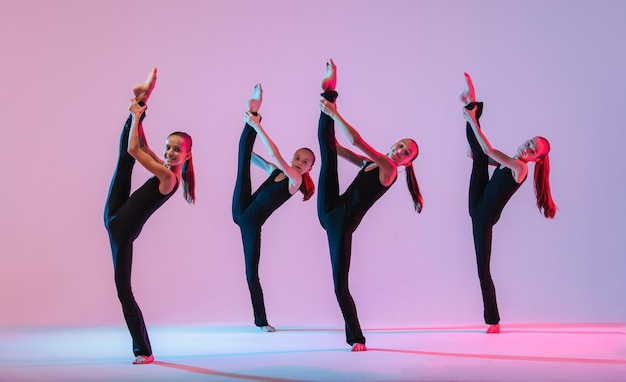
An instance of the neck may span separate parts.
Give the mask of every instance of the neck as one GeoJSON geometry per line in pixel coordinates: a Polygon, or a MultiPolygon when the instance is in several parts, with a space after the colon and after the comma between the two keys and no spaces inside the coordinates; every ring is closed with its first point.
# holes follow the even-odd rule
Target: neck
{"type": "Polygon", "coordinates": [[[165,167],[166,167],[172,172],[176,175],[177,178],[181,178],[180,177],[182,166],[170,166],[166,165],[165,167]]]}

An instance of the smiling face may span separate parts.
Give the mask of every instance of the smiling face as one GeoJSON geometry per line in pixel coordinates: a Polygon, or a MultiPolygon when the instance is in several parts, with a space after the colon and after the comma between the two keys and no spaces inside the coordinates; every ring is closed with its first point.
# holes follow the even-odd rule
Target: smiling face
{"type": "Polygon", "coordinates": [[[394,144],[389,151],[387,156],[398,166],[405,166],[412,162],[417,156],[419,152],[416,142],[411,139],[405,138],[407,139],[402,139],[394,144]]]}
{"type": "Polygon", "coordinates": [[[301,175],[305,173],[310,171],[312,167],[315,160],[315,156],[310,150],[305,148],[301,148],[295,152],[291,162],[291,167],[298,171],[301,175]]]}
{"type": "Polygon", "coordinates": [[[181,165],[187,160],[191,157],[190,146],[190,142],[186,139],[179,135],[173,134],[168,137],[165,144],[164,153],[164,163],[169,167],[176,167],[181,165]]]}
{"type": "Polygon", "coordinates": [[[548,153],[549,149],[548,143],[544,138],[538,137],[533,137],[522,144],[517,150],[516,157],[525,162],[534,162],[540,159],[548,153]]]}

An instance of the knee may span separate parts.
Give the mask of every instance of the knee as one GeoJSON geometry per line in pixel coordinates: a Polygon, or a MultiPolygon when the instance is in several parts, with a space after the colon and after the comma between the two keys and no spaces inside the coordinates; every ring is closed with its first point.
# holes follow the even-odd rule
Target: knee
{"type": "Polygon", "coordinates": [[[119,301],[124,305],[130,303],[134,300],[134,298],[131,287],[129,285],[127,286],[123,286],[117,285],[117,293],[119,301]]]}
{"type": "Polygon", "coordinates": [[[481,281],[491,280],[491,278],[490,269],[488,265],[478,266],[478,267],[478,273],[477,271],[478,276],[481,281]]]}
{"type": "Polygon", "coordinates": [[[260,284],[260,281],[257,273],[256,272],[246,271],[246,279],[249,285],[256,285],[260,284]]]}
{"type": "Polygon", "coordinates": [[[129,241],[130,237],[129,236],[129,231],[119,228],[117,224],[113,224],[112,222],[106,224],[106,228],[109,235],[109,237],[112,242],[120,244],[129,241]]]}
{"type": "Polygon", "coordinates": [[[349,295],[349,290],[347,280],[338,279],[334,279],[334,291],[337,298],[338,299],[342,299],[349,295]]]}

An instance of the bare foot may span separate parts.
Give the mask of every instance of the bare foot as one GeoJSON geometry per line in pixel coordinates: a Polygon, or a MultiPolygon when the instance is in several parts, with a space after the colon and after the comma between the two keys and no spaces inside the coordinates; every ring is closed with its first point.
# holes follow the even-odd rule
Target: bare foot
{"type": "Polygon", "coordinates": [[[248,110],[252,112],[256,113],[259,111],[262,101],[263,95],[263,91],[260,83],[257,83],[254,88],[253,91],[252,98],[247,102],[248,110]]]}
{"type": "Polygon", "coordinates": [[[329,59],[326,64],[326,71],[324,79],[321,82],[322,89],[325,91],[335,91],[337,79],[336,76],[337,69],[335,64],[332,59],[329,59]]]}
{"type": "Polygon", "coordinates": [[[466,80],[466,87],[459,97],[459,98],[464,105],[468,105],[476,100],[474,86],[471,78],[469,74],[468,73],[464,73],[466,80]]]}
{"type": "Polygon", "coordinates": [[[154,66],[144,82],[136,85],[133,88],[134,95],[138,102],[142,101],[146,103],[151,93],[154,88],[157,78],[157,68],[154,66]]]}
{"type": "Polygon", "coordinates": [[[133,362],[133,364],[148,364],[153,362],[154,360],[154,359],[153,355],[146,356],[140,355],[138,356],[137,356],[133,362]]]}
{"type": "Polygon", "coordinates": [[[273,326],[269,325],[265,326],[258,327],[263,331],[266,332],[275,332],[276,330],[273,326]]]}
{"type": "Polygon", "coordinates": [[[500,325],[498,324],[494,324],[496,325],[489,325],[489,326],[486,331],[486,334],[493,334],[500,333],[500,325]]]}
{"type": "Polygon", "coordinates": [[[367,349],[365,344],[357,343],[355,343],[352,347],[352,352],[359,352],[366,351],[367,349]]]}

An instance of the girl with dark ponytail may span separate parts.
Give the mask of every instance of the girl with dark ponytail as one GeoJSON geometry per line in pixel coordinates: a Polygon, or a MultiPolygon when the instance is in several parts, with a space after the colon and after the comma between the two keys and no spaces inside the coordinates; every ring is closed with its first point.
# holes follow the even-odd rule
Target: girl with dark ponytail
{"type": "Polygon", "coordinates": [[[337,69],[331,58],[326,65],[326,77],[322,80],[323,98],[319,101],[320,115],[318,130],[318,138],[320,146],[321,166],[319,182],[318,207],[318,216],[322,227],[326,230],[329,244],[335,294],[344,318],[346,331],[346,342],[352,346],[352,351],[366,351],[365,340],[357,315],[356,307],[348,288],[348,275],[351,256],[352,236],[369,208],[383,195],[396,180],[399,166],[405,166],[407,185],[412,196],[414,207],[419,214],[422,210],[423,202],[412,164],[419,152],[416,142],[411,139],[403,139],[395,143],[386,154],[376,151],[361,137],[360,133],[345,120],[337,110],[335,103],[338,94],[335,90],[337,77],[337,69]],[[339,194],[337,163],[338,156],[360,167],[360,171],[343,194],[339,194]],[[366,155],[360,155],[340,145],[335,138],[335,122],[351,144],[366,155]]]}
{"type": "Polygon", "coordinates": [[[135,357],[133,364],[150,364],[154,359],[143,316],[134,298],[131,287],[131,272],[133,252],[133,243],[140,233],[143,226],[150,216],[175,193],[179,185],[181,176],[184,186],[184,196],[188,203],[195,202],[195,186],[191,152],[192,140],[188,134],[177,132],[168,136],[162,156],[158,155],[148,147],[142,123],[145,116],[146,104],[156,82],[158,71],[154,67],[144,82],[135,86],[133,90],[135,97],[130,100],[130,114],[123,129],[120,140],[117,167],[111,183],[104,211],[104,220],[109,236],[113,258],[115,282],[118,296],[122,306],[124,316],[133,341],[133,349],[135,357]],[[131,179],[135,160],[154,175],[131,194],[131,179]]]}
{"type": "Polygon", "coordinates": [[[500,318],[497,306],[495,290],[490,271],[492,229],[499,219],[504,206],[525,180],[528,172],[528,162],[535,162],[534,179],[537,206],[546,218],[554,218],[557,209],[551,195],[549,179],[549,157],[550,145],[546,138],[538,136],[532,138],[523,143],[512,157],[505,154],[492,146],[483,132],[478,121],[483,112],[483,102],[476,102],[475,92],[471,77],[466,72],[466,90],[459,96],[464,105],[463,111],[466,122],[466,133],[469,145],[468,154],[473,160],[469,192],[469,212],[472,220],[474,243],[479,277],[483,300],[485,324],[489,324],[486,333],[500,333],[500,318]],[[488,171],[488,165],[497,166],[490,179],[488,171]]]}
{"type": "Polygon", "coordinates": [[[298,191],[302,192],[304,202],[313,195],[315,188],[309,173],[315,161],[314,153],[309,148],[302,148],[296,151],[289,165],[285,160],[274,143],[261,125],[261,118],[258,112],[262,102],[262,87],[258,83],[254,88],[252,97],[248,102],[248,109],[244,116],[245,125],[239,142],[238,171],[232,205],[232,214],[234,222],[241,228],[246,270],[246,276],[252,302],[255,325],[265,332],[274,332],[275,328],[268,323],[266,314],[263,294],[258,273],[261,239],[261,227],[271,214],[298,191]],[[253,193],[251,188],[250,169],[251,163],[268,172],[268,179],[253,193]],[[260,137],[273,162],[269,162],[252,151],[257,134],[260,137]]]}

